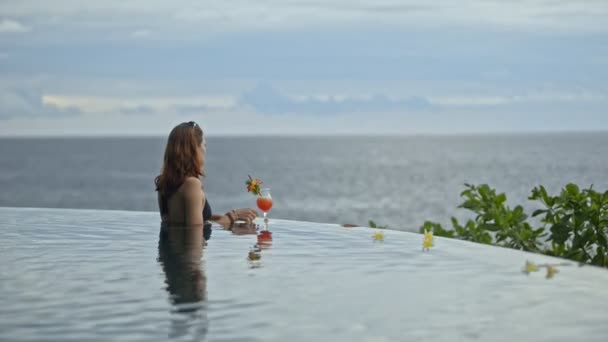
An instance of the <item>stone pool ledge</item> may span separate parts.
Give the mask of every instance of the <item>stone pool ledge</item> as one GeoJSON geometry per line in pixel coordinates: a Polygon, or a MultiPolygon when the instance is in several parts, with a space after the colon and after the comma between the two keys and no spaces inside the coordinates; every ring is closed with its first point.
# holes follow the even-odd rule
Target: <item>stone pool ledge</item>
{"type": "Polygon", "coordinates": [[[271,219],[269,229],[273,234],[272,243],[261,250],[261,259],[254,262],[247,260],[248,253],[257,242],[257,236],[244,231],[229,231],[216,227],[204,251],[193,249],[183,255],[159,242],[158,213],[116,211],[0,208],[0,340],[163,340],[332,341],[605,341],[608,335],[608,270],[590,266],[580,267],[573,262],[514,250],[437,237],[430,252],[422,252],[422,234],[385,230],[383,243],[371,237],[376,230],[362,227],[345,228],[338,225],[271,219]],[[547,279],[544,270],[526,275],[521,272],[527,260],[540,264],[566,263],[552,279],[547,279]]]}

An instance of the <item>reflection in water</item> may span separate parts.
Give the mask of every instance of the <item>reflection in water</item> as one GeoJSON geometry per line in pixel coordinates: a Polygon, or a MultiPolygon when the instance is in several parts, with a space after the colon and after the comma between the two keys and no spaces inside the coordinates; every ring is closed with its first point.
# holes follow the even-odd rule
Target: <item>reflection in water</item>
{"type": "Polygon", "coordinates": [[[204,241],[202,227],[186,228],[172,228],[160,233],[159,241],[159,261],[165,274],[165,281],[170,300],[173,305],[171,329],[169,333],[169,338],[176,338],[188,335],[192,329],[193,340],[204,340],[208,330],[208,322],[205,303],[207,298],[206,287],[206,278],[202,263],[204,241]]]}
{"type": "Polygon", "coordinates": [[[268,231],[269,230],[265,230],[260,232],[257,236],[257,242],[261,249],[269,249],[272,245],[272,232],[268,231]]]}
{"type": "Polygon", "coordinates": [[[269,249],[272,245],[272,233],[267,230],[261,230],[257,236],[257,244],[256,244],[250,248],[247,259],[251,268],[257,268],[262,267],[261,258],[262,260],[262,250],[269,249]]]}
{"type": "Polygon", "coordinates": [[[257,245],[253,245],[255,246],[251,247],[247,256],[247,259],[251,268],[258,268],[262,266],[261,261],[262,256],[260,247],[257,245]]]}
{"type": "Polygon", "coordinates": [[[224,229],[232,232],[232,234],[237,235],[255,235],[257,232],[257,228],[255,224],[251,223],[236,223],[234,224],[229,226],[225,226],[224,229]]]}

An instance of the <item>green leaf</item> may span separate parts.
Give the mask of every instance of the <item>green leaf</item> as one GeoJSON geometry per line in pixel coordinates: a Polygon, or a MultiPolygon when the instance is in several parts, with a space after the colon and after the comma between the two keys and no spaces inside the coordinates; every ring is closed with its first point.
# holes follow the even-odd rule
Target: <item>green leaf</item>
{"type": "Polygon", "coordinates": [[[608,267],[608,254],[606,253],[607,249],[604,247],[597,247],[596,250],[596,254],[592,261],[592,264],[599,266],[606,267],[608,267]]]}
{"type": "Polygon", "coordinates": [[[606,191],[602,196],[602,203],[608,203],[608,191],[606,191]]]}
{"type": "Polygon", "coordinates": [[[605,232],[598,232],[597,237],[597,243],[601,246],[607,249],[608,249],[608,239],[605,232]]]}
{"type": "Polygon", "coordinates": [[[549,239],[556,243],[560,245],[563,245],[568,239],[570,235],[570,230],[566,225],[560,224],[554,224],[550,229],[552,234],[551,235],[549,239]]]}
{"type": "Polygon", "coordinates": [[[576,235],[575,235],[572,241],[572,249],[581,249],[585,244],[585,240],[584,236],[576,235]]]}
{"type": "Polygon", "coordinates": [[[517,222],[522,222],[526,220],[527,219],[527,215],[524,212],[524,211],[523,207],[519,206],[517,206],[513,211],[512,216],[515,220],[517,222]]]}
{"type": "Polygon", "coordinates": [[[540,209],[533,211],[532,217],[537,217],[535,216],[541,215],[547,212],[547,210],[540,209]]]}
{"type": "Polygon", "coordinates": [[[369,220],[368,222],[368,226],[371,228],[381,229],[385,229],[389,226],[385,225],[379,225],[375,222],[373,220],[369,220]]]}
{"type": "Polygon", "coordinates": [[[485,184],[482,184],[478,189],[478,191],[483,200],[488,198],[491,191],[490,190],[489,186],[485,184]]]}
{"type": "Polygon", "coordinates": [[[495,224],[483,224],[479,226],[481,227],[480,228],[484,230],[487,230],[495,232],[501,230],[501,227],[495,224]]]}
{"type": "Polygon", "coordinates": [[[566,190],[569,194],[573,196],[577,196],[580,194],[580,190],[578,186],[574,184],[571,183],[566,186],[566,190]]]}
{"type": "Polygon", "coordinates": [[[544,186],[539,187],[541,188],[540,190],[542,198],[546,205],[550,207],[553,206],[554,202],[553,198],[549,196],[544,186]]]}

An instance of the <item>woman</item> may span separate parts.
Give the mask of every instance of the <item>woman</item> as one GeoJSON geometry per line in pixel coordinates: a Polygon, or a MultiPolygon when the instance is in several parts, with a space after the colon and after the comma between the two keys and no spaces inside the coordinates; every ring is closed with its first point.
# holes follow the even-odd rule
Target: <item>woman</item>
{"type": "Polygon", "coordinates": [[[253,221],[258,213],[252,209],[240,209],[232,210],[223,215],[213,215],[205,195],[200,177],[204,176],[204,168],[206,149],[206,144],[201,127],[193,121],[176,125],[170,133],[165,150],[162,172],[155,180],[159,208],[163,226],[202,226],[207,220],[214,221],[225,226],[232,226],[236,220],[243,220],[249,223],[253,221]]]}

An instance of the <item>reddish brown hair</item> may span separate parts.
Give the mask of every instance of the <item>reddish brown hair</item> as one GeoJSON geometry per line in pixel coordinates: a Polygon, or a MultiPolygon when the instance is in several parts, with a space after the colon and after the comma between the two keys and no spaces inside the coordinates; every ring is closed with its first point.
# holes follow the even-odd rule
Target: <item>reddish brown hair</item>
{"type": "MultiPolygon", "coordinates": [[[[190,121],[178,125],[170,132],[165,150],[161,174],[155,180],[156,189],[160,194],[165,204],[167,199],[178,189],[187,177],[201,177],[204,173],[203,169],[204,161],[202,151],[203,133],[199,125],[194,122],[190,121]]],[[[162,207],[160,211],[165,211],[162,207]]]]}

